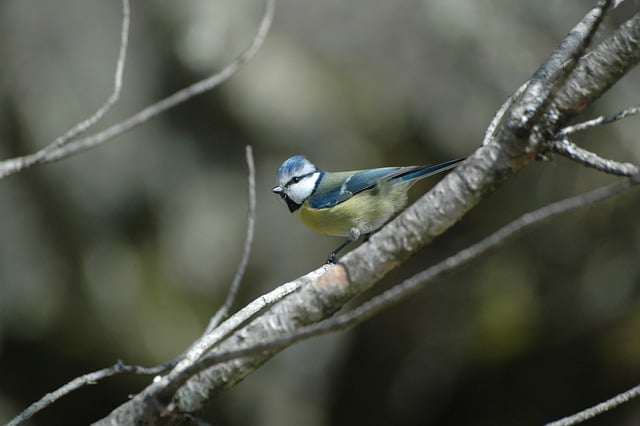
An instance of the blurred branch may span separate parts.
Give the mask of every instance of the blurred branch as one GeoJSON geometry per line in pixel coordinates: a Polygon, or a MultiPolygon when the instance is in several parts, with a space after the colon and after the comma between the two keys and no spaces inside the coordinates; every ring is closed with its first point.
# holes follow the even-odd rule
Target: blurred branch
{"type": "Polygon", "coordinates": [[[236,73],[240,67],[250,60],[258,51],[262,45],[272,23],[275,4],[275,0],[265,0],[265,10],[258,29],[249,46],[237,57],[220,71],[181,90],[147,107],[130,117],[92,136],[77,140],[68,141],[61,145],[41,152],[0,162],[0,179],[4,178],[39,163],[47,163],[57,161],[98,146],[166,111],[196,96],[206,92],[218,86],[236,73]]]}
{"type": "Polygon", "coordinates": [[[22,157],[6,160],[0,162],[0,179],[21,171],[39,163],[44,162],[47,157],[53,154],[71,141],[84,133],[91,127],[98,123],[117,102],[119,100],[122,87],[122,83],[128,45],[128,41],[130,17],[130,7],[129,0],[122,0],[122,19],[119,50],[114,77],[114,81],[113,92],[102,106],[90,117],[76,125],[49,145],[33,154],[22,157]]]}
{"type": "Polygon", "coordinates": [[[569,426],[585,422],[585,421],[611,410],[622,404],[640,396],[640,384],[608,400],[570,416],[561,419],[547,424],[546,426],[569,426]]]}
{"type": "Polygon", "coordinates": [[[251,146],[246,146],[246,160],[249,172],[248,181],[249,206],[248,211],[246,240],[245,239],[242,257],[237,269],[225,300],[223,304],[211,319],[203,335],[208,334],[219,325],[222,320],[227,317],[230,310],[235,300],[240,284],[245,273],[251,252],[254,236],[256,212],[255,172],[255,168],[253,154],[251,146]]]}

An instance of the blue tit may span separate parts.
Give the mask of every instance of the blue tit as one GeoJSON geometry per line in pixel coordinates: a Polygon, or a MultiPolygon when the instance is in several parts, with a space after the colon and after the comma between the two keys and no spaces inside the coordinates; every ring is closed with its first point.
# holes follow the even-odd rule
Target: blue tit
{"type": "Polygon", "coordinates": [[[326,263],[335,263],[337,253],[350,243],[357,240],[362,234],[367,238],[373,232],[379,229],[407,204],[409,189],[417,182],[427,177],[454,167],[465,158],[452,160],[429,166],[388,167],[353,171],[335,172],[328,172],[318,168],[303,156],[297,155],[286,160],[278,170],[277,184],[272,191],[279,195],[293,214],[312,230],[324,234],[346,237],[348,239],[329,255],[326,263]]]}

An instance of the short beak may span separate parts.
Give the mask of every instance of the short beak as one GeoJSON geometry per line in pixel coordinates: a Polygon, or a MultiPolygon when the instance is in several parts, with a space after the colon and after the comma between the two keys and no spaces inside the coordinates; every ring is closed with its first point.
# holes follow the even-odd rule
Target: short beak
{"type": "Polygon", "coordinates": [[[283,188],[279,186],[277,186],[272,189],[272,192],[278,194],[282,194],[283,192],[283,188]]]}

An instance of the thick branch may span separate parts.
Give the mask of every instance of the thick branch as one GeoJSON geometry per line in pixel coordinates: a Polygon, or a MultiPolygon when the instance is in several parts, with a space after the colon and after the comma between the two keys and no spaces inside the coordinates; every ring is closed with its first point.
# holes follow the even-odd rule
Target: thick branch
{"type": "MultiPolygon", "coordinates": [[[[558,114],[554,114],[546,119],[543,127],[540,120],[548,110],[549,105],[553,102],[556,94],[568,80],[578,61],[590,44],[606,12],[610,8],[611,1],[606,0],[601,2],[588,13],[570,32],[544,63],[536,71],[506,112],[503,125],[496,129],[491,139],[508,146],[512,157],[522,157],[522,161],[527,163],[535,157],[541,144],[546,136],[555,133],[554,129],[560,118],[558,114]]],[[[482,144],[487,144],[486,137],[482,144]]]]}
{"type": "Polygon", "coordinates": [[[532,226],[556,216],[611,198],[624,192],[640,183],[637,179],[626,179],[604,187],[559,201],[523,215],[482,240],[468,247],[365,302],[350,311],[326,319],[318,323],[303,327],[288,335],[252,343],[246,343],[228,351],[216,350],[181,372],[171,381],[179,384],[203,369],[228,360],[244,357],[258,353],[278,350],[299,341],[318,335],[345,329],[366,320],[375,314],[403,300],[427,284],[476,259],[532,226]]]}
{"type": "Polygon", "coordinates": [[[596,100],[636,65],[640,59],[640,11],[626,22],[608,39],[604,41],[587,55],[581,58],[570,79],[558,95],[554,103],[554,108],[558,115],[567,119],[581,111],[596,100]]]}

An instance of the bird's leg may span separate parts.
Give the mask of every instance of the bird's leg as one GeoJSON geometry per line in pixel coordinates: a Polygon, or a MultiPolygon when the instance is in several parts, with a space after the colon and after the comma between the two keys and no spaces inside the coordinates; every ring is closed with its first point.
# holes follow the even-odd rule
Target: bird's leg
{"type": "Polygon", "coordinates": [[[334,250],[330,253],[326,261],[326,264],[336,264],[337,262],[337,254],[344,248],[353,241],[349,240],[351,239],[347,239],[347,240],[334,250]]]}
{"type": "Polygon", "coordinates": [[[360,236],[360,230],[354,227],[350,229],[349,234],[346,241],[330,253],[327,259],[326,264],[337,264],[337,254],[348,245],[353,242],[357,240],[360,236]]]}

